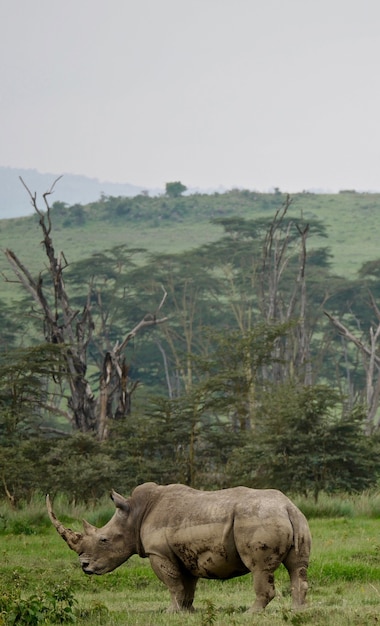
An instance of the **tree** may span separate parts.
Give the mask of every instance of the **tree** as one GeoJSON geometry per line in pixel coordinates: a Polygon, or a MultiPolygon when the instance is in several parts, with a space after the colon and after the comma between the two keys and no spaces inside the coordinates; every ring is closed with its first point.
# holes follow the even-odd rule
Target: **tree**
{"type": "Polygon", "coordinates": [[[160,324],[166,321],[166,317],[160,318],[159,314],[166,297],[165,292],[156,310],[145,315],[121,340],[117,340],[106,352],[102,361],[98,377],[98,396],[91,386],[87,374],[89,346],[93,336],[94,324],[92,313],[92,287],[90,283],[87,295],[82,300],[82,308],[76,308],[72,306],[64,278],[65,271],[69,265],[63,253],[56,253],[51,235],[52,227],[51,211],[48,199],[57,181],[55,181],[50,190],[43,195],[46,211],[44,212],[38,207],[36,195],[31,193],[24,183],[38,217],[43,236],[43,243],[48,262],[46,276],[41,273],[38,278],[34,278],[27,268],[11,250],[7,249],[5,254],[19,282],[32,298],[40,316],[46,341],[64,347],[65,377],[69,387],[68,410],[67,417],[76,431],[95,433],[100,440],[107,438],[109,419],[122,419],[130,412],[130,398],[138,383],[129,383],[129,370],[125,357],[125,348],[129,343],[142,329],[160,324]]]}
{"type": "Polygon", "coordinates": [[[318,221],[312,220],[306,225],[301,218],[298,223],[287,215],[291,204],[291,198],[287,197],[272,219],[246,220],[238,217],[230,218],[220,218],[213,221],[224,226],[225,236],[220,240],[207,246],[208,256],[214,260],[215,272],[224,280],[225,296],[237,325],[242,333],[251,331],[255,325],[264,321],[269,324],[280,324],[297,321],[273,346],[273,361],[279,365],[271,370],[272,379],[282,381],[294,377],[307,384],[314,382],[315,375],[312,370],[312,338],[317,329],[317,319],[321,317],[319,309],[325,297],[325,287],[317,283],[317,275],[326,274],[327,266],[327,251],[308,252],[306,246],[309,235],[325,236],[324,230],[318,221]],[[314,307],[310,307],[311,293],[314,307]],[[318,273],[315,267],[318,262],[318,273]]]}
{"type": "MultiPolygon", "coordinates": [[[[14,348],[0,351],[0,481],[12,506],[16,504],[19,497],[29,490],[37,487],[38,481],[34,482],[35,476],[34,468],[29,460],[23,457],[22,450],[25,442],[31,439],[34,443],[40,434],[62,434],[62,429],[52,426],[51,421],[46,419],[49,381],[53,377],[58,386],[64,369],[64,362],[61,346],[49,344],[44,344],[26,348],[14,348]]],[[[57,402],[53,405],[55,398],[50,398],[50,414],[53,409],[58,417],[61,413],[57,402]]]]}
{"type": "MultiPolygon", "coordinates": [[[[43,344],[27,348],[14,348],[10,351],[0,351],[0,445],[11,446],[18,441],[26,438],[43,430],[52,432],[55,428],[48,428],[46,421],[46,412],[49,394],[48,390],[49,380],[54,379],[59,386],[64,370],[64,362],[62,346],[50,344],[43,344]]],[[[53,403],[54,398],[50,398],[49,409],[59,415],[61,414],[58,403],[53,403]]]]}
{"type": "Polygon", "coordinates": [[[203,358],[199,357],[195,361],[199,371],[204,376],[197,386],[203,390],[205,409],[216,411],[221,415],[230,416],[234,431],[256,431],[258,424],[257,406],[261,401],[258,395],[258,387],[264,385],[263,374],[264,367],[267,370],[276,366],[275,360],[273,356],[275,345],[280,338],[290,332],[291,324],[273,324],[261,323],[244,332],[240,330],[213,332],[214,348],[212,353],[203,358]]]}
{"type": "Polygon", "coordinates": [[[369,340],[364,337],[362,332],[358,338],[356,333],[351,331],[345,324],[332,315],[325,311],[326,316],[344,339],[344,340],[353,343],[359,351],[362,357],[362,364],[364,368],[366,376],[365,404],[366,408],[365,427],[365,431],[367,435],[371,435],[380,429],[380,422],[377,416],[380,400],[380,358],[377,353],[380,334],[380,310],[376,304],[372,294],[370,294],[371,306],[377,318],[377,325],[375,329],[371,324],[369,331],[369,340]]]}
{"type": "Polygon", "coordinates": [[[167,304],[172,312],[170,325],[164,325],[159,344],[165,366],[166,382],[169,397],[179,397],[184,391],[189,393],[196,380],[196,373],[193,368],[194,364],[193,359],[195,355],[206,354],[210,348],[210,342],[207,333],[203,332],[205,327],[215,328],[220,326],[222,319],[226,324],[225,309],[220,302],[219,281],[209,271],[201,249],[177,254],[167,254],[153,255],[150,263],[132,274],[139,283],[155,277],[156,285],[164,284],[167,292],[167,304]]]}
{"type": "Polygon", "coordinates": [[[20,329],[20,315],[16,306],[10,305],[0,298],[0,326],[1,330],[0,341],[0,355],[2,351],[6,352],[16,345],[15,343],[15,339],[20,329]]]}
{"type": "Polygon", "coordinates": [[[274,487],[289,492],[307,495],[312,493],[316,502],[321,491],[331,492],[346,491],[351,492],[360,491],[376,484],[380,471],[378,450],[374,441],[364,435],[363,428],[363,409],[359,406],[348,412],[341,409],[339,395],[333,390],[325,386],[310,386],[302,387],[287,384],[269,388],[261,397],[261,419],[254,435],[247,439],[241,448],[235,448],[226,470],[232,481],[258,488],[274,487]]]}
{"type": "Polygon", "coordinates": [[[187,189],[188,188],[179,181],[175,181],[177,182],[170,182],[166,183],[165,190],[167,196],[169,197],[176,198],[181,196],[187,189]]]}

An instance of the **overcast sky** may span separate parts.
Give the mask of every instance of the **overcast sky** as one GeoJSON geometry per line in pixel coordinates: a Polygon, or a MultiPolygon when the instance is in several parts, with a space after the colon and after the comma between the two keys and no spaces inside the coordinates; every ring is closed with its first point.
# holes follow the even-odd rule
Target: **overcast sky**
{"type": "Polygon", "coordinates": [[[0,0],[0,164],[4,166],[35,168],[42,172],[83,174],[105,181],[126,182],[151,188],[162,187],[169,181],[179,180],[189,187],[240,187],[263,190],[275,187],[291,192],[317,188],[334,191],[341,189],[380,190],[380,0],[0,0]]]}

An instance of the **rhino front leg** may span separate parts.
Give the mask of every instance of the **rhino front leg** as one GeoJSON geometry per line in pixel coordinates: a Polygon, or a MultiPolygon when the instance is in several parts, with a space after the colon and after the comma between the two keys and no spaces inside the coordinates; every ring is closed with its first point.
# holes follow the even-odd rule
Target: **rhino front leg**
{"type": "Polygon", "coordinates": [[[172,605],[168,610],[169,612],[188,611],[193,611],[193,603],[196,586],[198,579],[193,576],[189,573],[181,571],[177,563],[173,562],[169,558],[152,555],[149,558],[153,570],[159,579],[166,585],[169,590],[171,595],[172,605]]]}

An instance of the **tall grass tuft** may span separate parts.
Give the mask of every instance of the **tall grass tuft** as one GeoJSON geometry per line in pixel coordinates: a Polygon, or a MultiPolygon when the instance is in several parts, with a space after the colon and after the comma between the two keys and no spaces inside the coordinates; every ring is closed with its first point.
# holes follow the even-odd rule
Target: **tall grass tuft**
{"type": "MultiPolygon", "coordinates": [[[[0,500],[0,534],[31,535],[43,533],[51,529],[51,523],[48,516],[45,502],[46,498],[45,494],[35,493],[31,499],[27,502],[19,502],[17,508],[11,507],[8,500],[0,500]]],[[[103,526],[112,516],[114,512],[114,506],[109,498],[105,497],[92,505],[70,502],[65,495],[59,494],[52,499],[55,513],[64,524],[70,525],[75,529],[81,529],[81,521],[84,517],[91,523],[96,526],[103,526]]]]}
{"type": "Polygon", "coordinates": [[[21,502],[17,508],[12,508],[7,500],[0,500],[0,534],[31,535],[47,531],[51,526],[50,521],[46,514],[46,509],[44,510],[42,504],[44,501],[41,497],[36,495],[27,503],[21,502]]]}
{"type": "Polygon", "coordinates": [[[380,518],[380,492],[365,492],[361,494],[356,496],[355,501],[355,507],[356,515],[360,517],[370,517],[376,519],[380,518]]]}
{"type": "Polygon", "coordinates": [[[316,503],[312,498],[294,498],[295,502],[308,519],[315,518],[333,518],[342,517],[347,518],[362,517],[373,518],[375,519],[380,518],[380,492],[367,491],[360,494],[339,494],[333,495],[321,494],[316,503]]]}

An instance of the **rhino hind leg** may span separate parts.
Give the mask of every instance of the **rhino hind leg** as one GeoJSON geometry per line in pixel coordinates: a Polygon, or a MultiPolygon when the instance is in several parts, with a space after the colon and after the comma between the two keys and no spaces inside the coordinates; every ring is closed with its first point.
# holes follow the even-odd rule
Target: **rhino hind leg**
{"type": "Polygon", "coordinates": [[[254,591],[256,596],[255,601],[249,612],[256,613],[263,611],[267,605],[275,596],[274,576],[274,572],[266,569],[258,568],[252,569],[254,591]]]}
{"type": "Polygon", "coordinates": [[[153,570],[157,576],[166,586],[170,592],[172,603],[167,612],[174,612],[185,611],[192,612],[195,590],[198,579],[187,572],[180,569],[177,564],[166,558],[155,556],[150,556],[150,562],[153,570]]]}
{"type": "Polygon", "coordinates": [[[248,612],[255,613],[262,612],[275,596],[275,582],[274,573],[281,563],[283,558],[283,550],[272,550],[265,541],[257,542],[257,546],[253,549],[248,546],[240,546],[239,554],[242,561],[247,568],[251,572],[253,579],[253,586],[255,593],[255,602],[248,612]]]}
{"type": "Polygon", "coordinates": [[[308,587],[307,577],[308,557],[306,554],[297,554],[293,546],[284,561],[284,564],[289,574],[291,585],[292,603],[293,609],[297,609],[302,608],[305,604],[308,587]]]}

